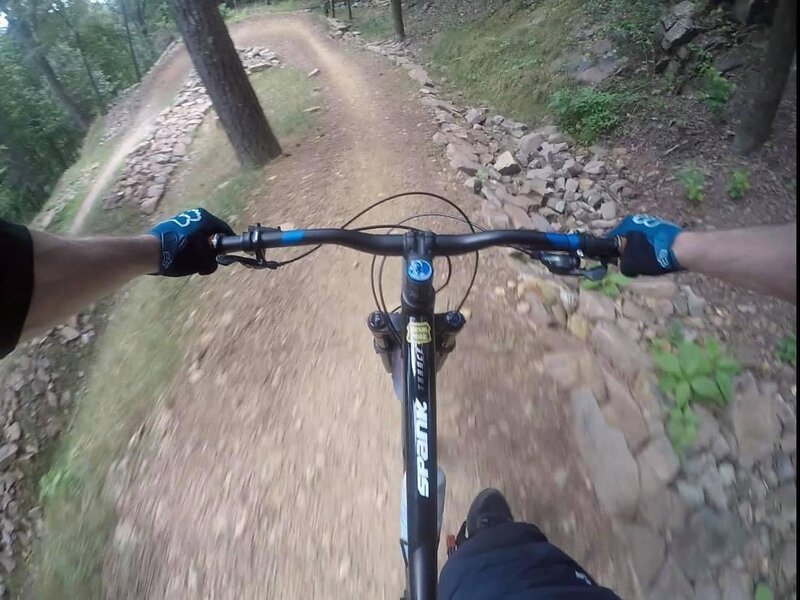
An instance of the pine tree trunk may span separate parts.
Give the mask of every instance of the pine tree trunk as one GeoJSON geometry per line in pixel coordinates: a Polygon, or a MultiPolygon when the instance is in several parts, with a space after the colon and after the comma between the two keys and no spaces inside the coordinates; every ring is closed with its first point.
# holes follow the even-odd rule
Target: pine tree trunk
{"type": "Polygon", "coordinates": [[[348,13],[348,19],[352,21],[353,17],[352,13],[351,0],[346,0],[347,7],[348,13]]]}
{"type": "Polygon", "coordinates": [[[747,154],[755,150],[768,140],[772,132],[773,123],[781,101],[795,56],[797,41],[797,0],[780,0],[776,11],[765,58],[746,113],[743,117],[736,134],[735,149],[742,154],[747,154]]]}
{"type": "Polygon", "coordinates": [[[27,21],[15,19],[8,9],[5,0],[0,0],[0,9],[8,15],[9,30],[13,32],[24,53],[35,66],[78,129],[82,132],[88,131],[91,121],[88,115],[86,115],[76,100],[74,100],[58,77],[44,54],[40,50],[27,21]]]}
{"type": "Polygon", "coordinates": [[[392,15],[395,33],[399,41],[405,41],[405,33],[403,20],[401,0],[391,0],[392,15]]]}
{"type": "Polygon", "coordinates": [[[282,153],[280,145],[271,130],[214,0],[171,0],[177,23],[193,62],[240,162],[244,165],[262,166],[282,153]]]}
{"type": "Polygon", "coordinates": [[[134,47],[132,35],[130,29],[126,0],[119,0],[119,3],[123,18],[123,23],[126,34],[127,40],[137,82],[142,81],[142,75],[141,71],[134,47]]]}

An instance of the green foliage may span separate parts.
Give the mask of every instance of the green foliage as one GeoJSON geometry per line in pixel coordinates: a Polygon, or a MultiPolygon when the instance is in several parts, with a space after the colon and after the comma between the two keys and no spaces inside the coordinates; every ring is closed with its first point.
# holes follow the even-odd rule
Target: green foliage
{"type": "Polygon", "coordinates": [[[690,201],[697,204],[701,203],[704,199],[705,179],[705,175],[701,169],[691,166],[687,166],[677,171],[676,178],[682,187],[684,195],[690,201]]]}
{"type": "Polygon", "coordinates": [[[759,583],[755,589],[754,596],[754,600],[774,600],[774,596],[772,591],[770,587],[763,583],[759,583]]]}
{"type": "Polygon", "coordinates": [[[550,105],[555,113],[559,127],[572,135],[580,142],[584,144],[591,144],[601,135],[609,133],[621,123],[624,109],[631,99],[628,95],[619,93],[606,92],[588,88],[565,88],[557,91],[553,96],[550,105]]]}
{"type": "MultiPolygon", "coordinates": [[[[6,32],[0,32],[0,201],[0,217],[26,222],[38,211],[52,191],[59,176],[77,157],[82,134],[44,80],[29,51],[15,33],[13,26],[6,32]]],[[[52,68],[56,77],[83,113],[91,117],[113,101],[116,95],[137,81],[118,2],[96,2],[89,0],[75,0],[44,3],[20,0],[9,5],[10,22],[24,21],[30,28],[40,54],[52,68]]],[[[125,0],[131,22],[132,44],[142,70],[146,70],[169,40],[161,32],[171,27],[167,0],[125,0]]]]}
{"type": "Polygon", "coordinates": [[[660,18],[661,6],[659,0],[587,0],[586,9],[596,22],[604,23],[600,33],[609,33],[616,41],[629,43],[649,56],[653,51],[654,34],[660,18]]]}
{"type": "Polygon", "coordinates": [[[743,168],[734,169],[731,173],[728,189],[729,196],[733,199],[737,200],[743,198],[750,189],[749,174],[747,169],[743,168]]]}
{"type": "Polygon", "coordinates": [[[730,98],[735,88],[734,84],[725,78],[719,71],[709,64],[705,64],[699,68],[701,77],[700,86],[703,95],[702,97],[704,102],[714,116],[721,117],[724,111],[725,106],[730,98]]]}
{"type": "Polygon", "coordinates": [[[224,3],[218,4],[218,9],[223,19],[227,20],[233,16],[234,12],[233,8],[229,7],[224,3]]]}
{"type": "Polygon", "coordinates": [[[621,292],[621,288],[628,284],[630,280],[620,273],[615,271],[609,273],[601,279],[596,281],[585,279],[581,282],[581,287],[584,289],[597,291],[608,297],[613,298],[620,296],[621,292]]]}
{"type": "Polygon", "coordinates": [[[790,365],[796,367],[796,334],[791,334],[781,338],[776,346],[775,353],[775,357],[780,361],[790,365]]]}
{"type": "Polygon", "coordinates": [[[509,1],[483,20],[446,29],[436,37],[431,53],[432,67],[437,76],[444,77],[461,91],[472,104],[490,104],[499,112],[515,119],[533,122],[540,121],[549,111],[548,105],[554,92],[563,86],[566,80],[558,65],[574,34],[576,21],[582,14],[583,0],[538,0],[530,9],[509,1]]]}
{"type": "Polygon", "coordinates": [[[668,432],[674,447],[679,454],[694,441],[696,430],[696,417],[691,406],[695,403],[711,406],[725,406],[730,403],[733,393],[732,377],[740,371],[740,365],[736,360],[724,352],[716,340],[707,337],[702,345],[683,340],[673,343],[669,340],[656,339],[650,352],[659,373],[659,388],[673,400],[673,405],[670,410],[668,432]]]}

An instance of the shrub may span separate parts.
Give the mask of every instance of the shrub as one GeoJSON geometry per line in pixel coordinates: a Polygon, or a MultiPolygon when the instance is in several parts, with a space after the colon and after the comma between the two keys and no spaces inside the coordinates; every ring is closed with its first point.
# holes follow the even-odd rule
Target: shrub
{"type": "Polygon", "coordinates": [[[790,365],[796,367],[796,334],[790,334],[780,339],[776,347],[775,357],[780,361],[790,365]]]}
{"type": "Polygon", "coordinates": [[[621,292],[621,288],[628,284],[630,279],[618,272],[613,272],[608,274],[600,280],[590,280],[586,279],[581,282],[581,287],[584,289],[597,291],[609,297],[614,298],[618,297],[621,292]]]}
{"type": "Polygon", "coordinates": [[[592,144],[600,135],[608,133],[617,127],[622,121],[622,112],[629,99],[626,95],[618,93],[605,92],[586,88],[577,89],[571,88],[566,88],[558,91],[553,95],[550,106],[555,113],[559,127],[574,136],[576,140],[584,144],[592,144]]]}
{"type": "Polygon", "coordinates": [[[704,65],[701,69],[701,87],[704,102],[714,116],[721,117],[725,107],[732,94],[735,87],[734,84],[729,81],[716,69],[712,66],[708,65],[704,65]]]}
{"type": "Polygon", "coordinates": [[[743,198],[750,189],[749,176],[747,170],[743,168],[732,170],[730,178],[728,190],[729,195],[732,199],[737,200],[743,198]]]}
{"type": "Polygon", "coordinates": [[[696,167],[687,166],[677,172],[676,178],[681,185],[685,197],[692,202],[700,204],[704,199],[705,176],[702,170],[696,167]]]}

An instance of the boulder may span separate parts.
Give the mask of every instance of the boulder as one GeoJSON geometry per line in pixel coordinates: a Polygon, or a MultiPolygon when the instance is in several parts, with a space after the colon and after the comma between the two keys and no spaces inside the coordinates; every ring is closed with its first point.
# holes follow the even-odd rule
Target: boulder
{"type": "Polygon", "coordinates": [[[638,343],[634,340],[615,324],[607,321],[600,321],[590,333],[590,342],[595,350],[606,358],[616,371],[630,379],[634,379],[639,372],[651,368],[652,364],[647,352],[643,352],[638,343]]]}
{"type": "Polygon", "coordinates": [[[578,307],[577,311],[590,321],[614,321],[616,314],[615,306],[613,300],[597,292],[582,290],[579,297],[578,307]]]}
{"type": "Polygon", "coordinates": [[[521,171],[521,167],[509,150],[499,155],[494,162],[495,169],[502,175],[513,175],[521,171]]]}
{"type": "Polygon", "coordinates": [[[466,112],[465,117],[466,122],[471,125],[482,124],[486,121],[486,109],[471,108],[466,112]]]}
{"type": "Polygon", "coordinates": [[[772,406],[771,399],[762,395],[752,374],[748,372],[738,379],[737,386],[730,412],[732,422],[739,448],[739,462],[745,469],[749,469],[756,463],[770,456],[780,439],[781,429],[780,422],[772,406]]]}
{"type": "Polygon", "coordinates": [[[675,536],[673,544],[676,551],[676,559],[689,579],[693,581],[702,580],[712,571],[724,565],[738,554],[746,537],[736,516],[730,513],[717,514],[712,509],[703,509],[692,516],[686,528],[675,536]]]}
{"type": "Polygon", "coordinates": [[[692,40],[700,31],[694,20],[698,8],[696,4],[689,0],[685,0],[675,5],[662,20],[663,34],[661,41],[661,46],[663,50],[668,51],[674,47],[682,45],[692,40]]]}
{"type": "Polygon", "coordinates": [[[666,545],[664,538],[649,528],[638,524],[630,524],[623,526],[622,530],[630,551],[636,573],[640,583],[645,589],[651,585],[660,572],[665,559],[666,545]]]}

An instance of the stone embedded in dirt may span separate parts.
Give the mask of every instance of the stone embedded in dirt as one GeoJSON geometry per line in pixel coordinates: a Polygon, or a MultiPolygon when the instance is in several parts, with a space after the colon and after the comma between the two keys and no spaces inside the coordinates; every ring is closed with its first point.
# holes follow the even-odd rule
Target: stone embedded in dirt
{"type": "Polygon", "coordinates": [[[76,328],[70,325],[66,325],[61,328],[59,332],[61,337],[64,342],[72,342],[80,337],[80,331],[76,328]]]}
{"type": "Polygon", "coordinates": [[[3,431],[4,435],[4,439],[8,442],[17,442],[22,436],[22,430],[19,422],[16,421],[4,427],[3,431]]]}
{"type": "Polygon", "coordinates": [[[583,168],[583,172],[588,175],[595,176],[600,176],[604,174],[606,170],[606,166],[604,161],[595,160],[586,164],[583,168]]]}
{"type": "Polygon", "coordinates": [[[770,398],[763,395],[759,392],[755,378],[748,371],[738,379],[737,387],[730,411],[731,419],[739,448],[738,462],[747,470],[761,460],[770,456],[779,440],[781,431],[780,422],[771,405],[770,398]]]}
{"type": "Polygon", "coordinates": [[[669,555],[665,562],[653,585],[645,595],[648,600],[676,600],[680,599],[693,600],[694,594],[692,586],[684,574],[673,556],[669,555]]]}
{"type": "Polygon", "coordinates": [[[533,133],[529,133],[523,136],[519,139],[518,146],[519,150],[529,155],[534,155],[538,154],[540,147],[545,141],[544,137],[540,134],[535,132],[533,133]]]}
{"type": "Polygon", "coordinates": [[[320,72],[320,69],[318,68],[314,68],[314,69],[308,72],[307,76],[309,77],[313,77],[317,76],[320,72]]]}
{"type": "Polygon", "coordinates": [[[694,18],[698,11],[697,5],[693,2],[689,0],[685,0],[673,6],[667,15],[661,19],[661,24],[663,28],[662,34],[661,45],[663,50],[668,51],[674,47],[684,44],[692,40],[700,31],[695,22],[694,18]]]}
{"type": "Polygon", "coordinates": [[[693,515],[685,529],[674,537],[674,547],[680,549],[676,554],[676,558],[687,577],[693,581],[702,580],[714,569],[721,567],[738,554],[745,539],[745,535],[736,516],[730,513],[717,514],[712,509],[703,509],[693,515]]]}
{"type": "Polygon", "coordinates": [[[502,175],[513,175],[520,172],[521,168],[510,151],[506,151],[497,157],[494,164],[495,169],[502,175]]]}
{"type": "Polygon", "coordinates": [[[696,509],[702,507],[705,503],[705,494],[702,487],[692,484],[684,480],[679,480],[676,485],[677,492],[680,497],[686,504],[689,508],[696,509]]]}
{"type": "Polygon", "coordinates": [[[652,363],[648,355],[641,350],[637,341],[633,339],[616,325],[606,321],[601,321],[595,326],[590,335],[590,340],[593,347],[597,352],[604,356],[619,373],[631,379],[635,378],[639,372],[651,368],[652,363]]]}
{"type": "Polygon", "coordinates": [[[705,470],[699,479],[699,483],[704,492],[706,500],[712,507],[721,512],[726,511],[728,507],[727,497],[723,481],[719,471],[715,466],[705,470]]]}
{"type": "Polygon", "coordinates": [[[603,372],[608,399],[601,409],[609,425],[616,428],[624,434],[630,448],[634,452],[638,451],[649,438],[649,428],[640,408],[636,402],[625,384],[610,373],[603,372]]]}
{"type": "Polygon", "coordinates": [[[10,443],[0,446],[0,470],[5,470],[10,466],[16,457],[19,450],[17,443],[10,443]]]}
{"type": "Polygon", "coordinates": [[[614,321],[616,317],[616,310],[613,300],[599,293],[586,290],[580,292],[577,312],[585,317],[590,321],[614,321]]]}
{"type": "Polygon", "coordinates": [[[408,70],[409,77],[418,83],[423,86],[429,87],[433,87],[433,83],[426,71],[423,67],[416,65],[414,67],[408,70]]]}
{"type": "Polygon", "coordinates": [[[465,117],[465,121],[471,125],[481,124],[485,123],[486,119],[486,109],[472,108],[466,112],[465,117]]]}
{"type": "Polygon", "coordinates": [[[654,278],[642,277],[638,277],[628,282],[627,289],[641,296],[657,298],[672,299],[675,295],[677,291],[677,286],[672,279],[663,277],[654,278]]]}
{"type": "Polygon", "coordinates": [[[651,440],[638,456],[638,460],[641,471],[646,471],[654,475],[657,481],[665,485],[669,484],[674,480],[678,473],[680,468],[680,464],[676,456],[673,448],[669,440],[666,436],[657,436],[651,440]]]}
{"type": "Polygon", "coordinates": [[[609,221],[616,219],[617,215],[617,210],[616,203],[612,201],[603,202],[600,208],[600,213],[603,219],[609,221]]]}
{"type": "Polygon", "coordinates": [[[606,512],[614,516],[628,518],[635,514],[639,498],[639,471],[636,461],[630,451],[622,433],[607,425],[594,394],[587,388],[581,388],[571,393],[573,427],[577,443],[590,475],[599,501],[606,512]]]}
{"type": "Polygon", "coordinates": [[[445,146],[450,142],[445,134],[441,132],[438,132],[433,135],[432,140],[435,145],[440,146],[445,146]]]}
{"type": "Polygon", "coordinates": [[[455,170],[463,173],[469,176],[474,176],[481,167],[475,160],[459,151],[455,151],[450,160],[451,167],[455,170]]]}
{"type": "Polygon", "coordinates": [[[510,218],[513,226],[518,229],[533,229],[533,223],[527,212],[521,207],[510,204],[505,204],[503,209],[510,218]]]}
{"type": "Polygon", "coordinates": [[[666,545],[664,538],[649,528],[638,524],[627,524],[622,527],[622,532],[630,550],[637,577],[644,588],[648,588],[660,572],[665,559],[666,545]]]}
{"type": "Polygon", "coordinates": [[[722,591],[722,600],[751,600],[753,596],[753,584],[752,577],[747,573],[741,570],[730,567],[723,568],[719,578],[720,587],[722,591]]]}

